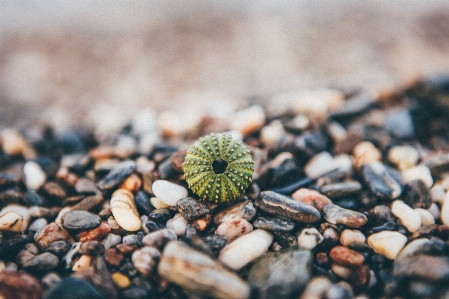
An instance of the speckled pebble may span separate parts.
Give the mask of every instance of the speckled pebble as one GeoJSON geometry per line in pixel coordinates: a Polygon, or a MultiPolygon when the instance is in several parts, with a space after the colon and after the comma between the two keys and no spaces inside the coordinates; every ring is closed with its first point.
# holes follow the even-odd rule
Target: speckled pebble
{"type": "Polygon", "coordinates": [[[148,277],[150,273],[154,270],[157,263],[161,255],[160,251],[153,247],[146,246],[133,252],[131,258],[133,264],[137,271],[145,277],[148,277]]]}
{"type": "Polygon", "coordinates": [[[248,220],[235,218],[229,221],[222,222],[217,228],[215,232],[217,234],[224,235],[229,243],[240,237],[253,231],[253,225],[246,221],[248,220]]]}
{"type": "Polygon", "coordinates": [[[188,220],[193,220],[209,212],[209,209],[206,203],[202,202],[190,197],[186,197],[178,201],[176,206],[179,213],[181,213],[184,218],[188,220]]]}
{"type": "Polygon", "coordinates": [[[366,224],[368,220],[366,216],[362,213],[351,210],[345,209],[333,204],[325,206],[324,210],[324,217],[329,223],[336,224],[341,224],[353,228],[358,228],[366,224]]]}
{"type": "Polygon", "coordinates": [[[177,202],[181,199],[187,197],[188,195],[187,189],[177,184],[164,180],[156,180],[152,185],[152,190],[154,195],[160,200],[164,203],[169,206],[176,206],[177,202]]]}
{"type": "Polygon", "coordinates": [[[111,195],[111,211],[115,219],[120,226],[124,229],[128,231],[134,231],[139,230],[141,226],[140,217],[134,202],[134,197],[132,193],[125,189],[118,189],[111,195]]]}
{"type": "Polygon", "coordinates": [[[422,180],[418,179],[408,182],[404,187],[403,193],[402,197],[403,197],[405,203],[406,203],[413,208],[421,208],[428,209],[432,203],[432,200],[429,189],[422,180]]]}
{"type": "Polygon", "coordinates": [[[406,227],[408,231],[413,233],[421,227],[421,218],[420,213],[416,211],[406,204],[401,200],[396,200],[392,203],[391,208],[391,210],[393,214],[401,220],[402,224],[406,227]]]}
{"type": "Polygon", "coordinates": [[[101,221],[100,217],[98,215],[85,211],[71,211],[67,213],[62,217],[62,224],[64,228],[71,230],[87,230],[92,229],[99,226],[101,221]]]}
{"type": "Polygon", "coordinates": [[[287,232],[292,231],[295,227],[295,222],[292,221],[286,218],[281,217],[277,216],[258,216],[253,223],[254,228],[259,228],[271,231],[282,232],[287,232]]]}
{"type": "Polygon", "coordinates": [[[407,237],[402,234],[398,232],[392,231],[381,231],[383,232],[376,233],[369,236],[367,240],[369,245],[375,252],[383,255],[387,258],[391,260],[395,259],[398,255],[400,251],[404,248],[407,241],[407,237]]]}
{"type": "Polygon", "coordinates": [[[302,229],[298,235],[298,246],[299,246],[306,249],[311,250],[317,246],[318,244],[322,242],[324,238],[317,229],[313,227],[308,227],[310,228],[306,228],[302,229]]]}
{"type": "Polygon", "coordinates": [[[73,264],[72,271],[74,271],[75,272],[83,270],[85,268],[90,267],[92,262],[92,258],[90,255],[84,254],[73,264]]]}
{"type": "Polygon", "coordinates": [[[83,242],[88,241],[99,240],[108,234],[111,230],[111,229],[107,223],[103,221],[98,227],[90,230],[83,231],[80,235],[79,241],[83,242]]]}

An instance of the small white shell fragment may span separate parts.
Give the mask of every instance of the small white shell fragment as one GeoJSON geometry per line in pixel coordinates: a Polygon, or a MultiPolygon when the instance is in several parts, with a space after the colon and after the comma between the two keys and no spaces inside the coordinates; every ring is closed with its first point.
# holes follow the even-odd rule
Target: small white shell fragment
{"type": "Polygon", "coordinates": [[[157,180],[153,182],[152,187],[153,194],[160,200],[164,203],[170,206],[176,206],[176,204],[179,200],[188,196],[188,192],[187,189],[177,184],[170,182],[166,180],[157,180]]]}
{"type": "Polygon", "coordinates": [[[404,247],[407,242],[407,237],[402,234],[398,232],[392,231],[384,231],[377,233],[373,234],[368,237],[368,244],[375,252],[383,255],[387,258],[391,260],[395,259],[399,253],[404,247]]]}
{"type": "Polygon", "coordinates": [[[112,194],[110,202],[111,211],[114,217],[116,222],[124,229],[128,231],[136,231],[140,229],[141,223],[139,215],[134,202],[134,198],[133,194],[129,191],[125,189],[118,189],[112,194]]]}

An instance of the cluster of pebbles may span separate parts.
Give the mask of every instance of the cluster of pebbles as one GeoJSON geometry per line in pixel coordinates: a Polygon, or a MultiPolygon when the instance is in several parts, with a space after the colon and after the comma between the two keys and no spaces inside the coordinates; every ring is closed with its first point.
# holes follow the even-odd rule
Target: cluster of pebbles
{"type": "Polygon", "coordinates": [[[449,292],[449,137],[449,77],[438,76],[416,82],[405,88],[373,97],[362,92],[327,89],[300,91],[274,96],[267,106],[253,105],[227,115],[202,115],[198,120],[182,127],[183,113],[160,116],[145,110],[119,132],[100,139],[92,132],[80,129],[58,132],[53,128],[31,128],[22,132],[8,128],[1,132],[0,175],[0,298],[45,299],[68,298],[293,298],[297,299],[320,298],[449,298],[449,292]],[[182,168],[188,146],[205,134],[224,131],[243,140],[251,152],[255,165],[252,183],[237,200],[229,203],[210,203],[199,198],[187,186],[182,168]]]}

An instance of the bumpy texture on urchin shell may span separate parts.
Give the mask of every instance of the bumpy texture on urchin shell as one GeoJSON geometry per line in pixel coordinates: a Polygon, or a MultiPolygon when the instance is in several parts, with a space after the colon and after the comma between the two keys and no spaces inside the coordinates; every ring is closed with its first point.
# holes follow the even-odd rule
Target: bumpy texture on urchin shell
{"type": "Polygon", "coordinates": [[[212,134],[201,138],[192,145],[187,152],[184,164],[184,171],[187,183],[192,190],[203,199],[213,202],[226,202],[234,200],[240,196],[245,190],[251,182],[254,169],[254,163],[250,152],[241,141],[233,138],[228,134],[212,134]],[[225,171],[219,174],[215,173],[212,166],[213,162],[220,159],[226,161],[228,164],[225,171]]]}

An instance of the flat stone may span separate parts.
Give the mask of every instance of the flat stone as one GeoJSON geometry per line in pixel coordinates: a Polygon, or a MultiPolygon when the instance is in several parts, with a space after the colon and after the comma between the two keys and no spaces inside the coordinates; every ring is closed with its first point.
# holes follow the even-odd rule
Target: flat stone
{"type": "Polygon", "coordinates": [[[207,255],[195,250],[183,243],[178,241],[171,241],[165,247],[158,265],[158,273],[163,279],[180,286],[184,289],[198,296],[203,297],[209,296],[214,298],[233,299],[243,299],[248,298],[250,291],[249,285],[236,274],[226,269],[219,263],[207,255]]]}
{"type": "Polygon", "coordinates": [[[255,259],[262,255],[267,251],[273,240],[273,235],[267,231],[260,229],[256,229],[250,233],[242,236],[231,243],[225,246],[221,251],[219,256],[219,260],[230,268],[237,271],[255,259]]]}
{"type": "Polygon", "coordinates": [[[343,182],[337,183],[327,184],[321,187],[320,192],[321,190],[322,194],[330,198],[337,198],[359,193],[362,189],[362,188],[361,184],[357,181],[346,181],[348,182],[343,182]]]}
{"type": "Polygon", "coordinates": [[[164,203],[170,206],[176,206],[177,202],[181,199],[187,197],[188,195],[187,189],[177,184],[164,180],[157,180],[153,182],[152,187],[153,194],[164,203]]]}
{"type": "Polygon", "coordinates": [[[71,230],[88,230],[99,226],[101,221],[100,217],[98,215],[85,211],[71,211],[67,213],[62,216],[62,224],[64,228],[71,230]]]}
{"type": "Polygon", "coordinates": [[[70,298],[77,299],[87,298],[94,299],[103,299],[103,297],[92,285],[85,281],[77,278],[71,277],[67,277],[48,290],[44,295],[43,299],[54,299],[67,298],[67,294],[70,294],[70,298]]]}
{"type": "Polygon", "coordinates": [[[116,187],[126,179],[129,175],[135,171],[136,167],[136,163],[133,161],[127,160],[129,161],[124,161],[118,164],[101,180],[97,184],[98,190],[105,191],[110,190],[116,187]]]}
{"type": "Polygon", "coordinates": [[[401,176],[397,171],[385,165],[380,162],[373,162],[366,164],[362,165],[360,169],[362,177],[370,190],[375,195],[383,199],[391,200],[397,198],[401,194],[403,189],[401,176]]]}
{"type": "Polygon", "coordinates": [[[334,263],[344,266],[349,267],[358,267],[362,265],[364,263],[365,259],[363,255],[362,254],[343,246],[334,246],[331,250],[329,254],[329,256],[334,263]]]}
{"type": "Polygon", "coordinates": [[[313,256],[309,250],[297,249],[299,248],[291,247],[284,250],[267,253],[252,266],[248,276],[248,282],[252,289],[256,290],[257,298],[292,298],[293,294],[298,294],[302,291],[309,281],[312,275],[312,268],[313,256]]]}
{"type": "Polygon", "coordinates": [[[101,205],[104,201],[104,197],[101,195],[96,195],[92,196],[88,196],[84,198],[78,203],[72,206],[72,210],[78,210],[89,211],[101,205]]]}
{"type": "Polygon", "coordinates": [[[287,218],[275,216],[259,216],[253,223],[254,228],[259,228],[271,231],[282,232],[288,232],[293,230],[295,226],[295,223],[287,218]]]}
{"type": "Polygon", "coordinates": [[[209,212],[209,209],[207,204],[190,197],[187,197],[182,199],[178,201],[176,206],[179,213],[181,213],[184,218],[188,220],[193,220],[209,212]]]}
{"type": "Polygon", "coordinates": [[[140,217],[134,202],[134,198],[133,194],[129,191],[125,189],[118,189],[112,194],[110,204],[112,213],[115,219],[120,226],[124,229],[128,231],[136,231],[141,228],[141,224],[140,217]]]}
{"type": "Polygon", "coordinates": [[[290,197],[285,196],[271,191],[264,191],[259,193],[257,200],[257,203],[261,210],[273,214],[284,217],[301,222],[308,223],[313,223],[318,221],[322,218],[318,210],[311,206],[298,201],[294,200],[290,197]]]}
{"type": "Polygon", "coordinates": [[[43,292],[42,288],[38,280],[33,276],[22,271],[18,272],[9,270],[2,270],[0,273],[0,297],[3,298],[32,299],[38,299],[42,298],[43,292]]]}
{"type": "Polygon", "coordinates": [[[404,248],[407,241],[407,237],[402,234],[398,232],[392,231],[384,231],[377,233],[373,234],[368,237],[368,244],[375,252],[383,255],[390,260],[394,260],[398,255],[400,251],[404,248]]]}
{"type": "Polygon", "coordinates": [[[300,188],[291,195],[293,199],[304,203],[314,207],[319,211],[322,212],[323,208],[327,205],[332,203],[332,201],[326,196],[315,190],[304,188],[300,188]]]}
{"type": "Polygon", "coordinates": [[[358,212],[342,208],[334,204],[330,204],[325,207],[323,211],[324,211],[324,217],[329,223],[336,224],[341,224],[353,228],[358,228],[364,225],[368,221],[367,217],[363,214],[358,212]]]}

